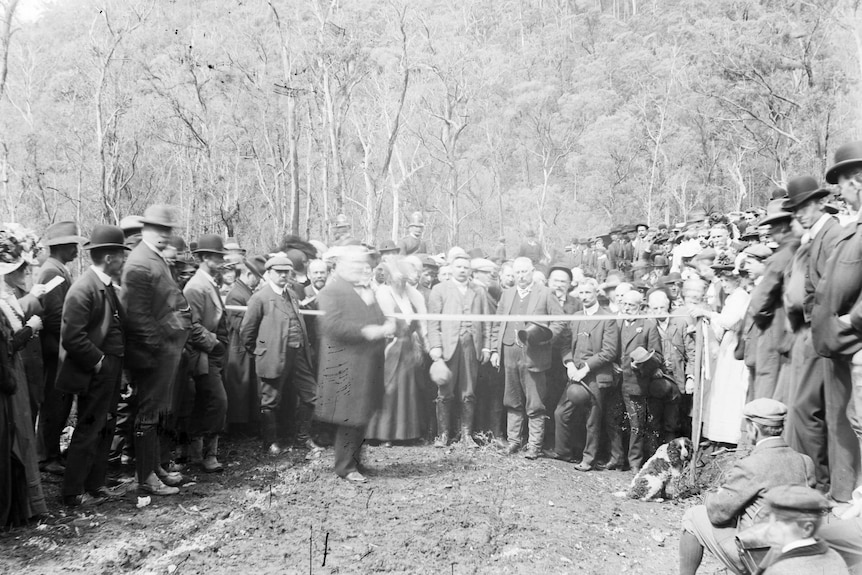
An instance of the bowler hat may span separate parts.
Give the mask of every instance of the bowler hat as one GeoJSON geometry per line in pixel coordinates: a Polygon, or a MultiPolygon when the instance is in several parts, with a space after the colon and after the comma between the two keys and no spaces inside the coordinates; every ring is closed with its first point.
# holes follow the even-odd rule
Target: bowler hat
{"type": "Polygon", "coordinates": [[[183,253],[187,251],[188,247],[186,243],[182,237],[178,235],[172,235],[167,241],[168,245],[169,245],[176,249],[178,253],[183,253]]]}
{"type": "Polygon", "coordinates": [[[429,370],[430,379],[438,386],[447,385],[452,379],[452,373],[446,364],[446,362],[440,359],[433,362],[429,370]]]}
{"type": "Polygon", "coordinates": [[[247,258],[245,258],[243,262],[247,269],[259,278],[262,279],[266,269],[266,262],[265,257],[258,255],[247,258]]]}
{"type": "Polygon", "coordinates": [[[179,223],[175,218],[174,210],[172,206],[163,204],[156,204],[150,206],[145,210],[144,214],[140,219],[142,224],[159,226],[169,228],[179,227],[179,223]]]}
{"type": "Polygon", "coordinates": [[[750,421],[767,426],[782,426],[787,414],[787,409],[786,405],[779,401],[769,398],[760,398],[747,403],[743,408],[743,416],[750,421]]]}
{"type": "Polygon", "coordinates": [[[347,218],[344,214],[337,214],[333,227],[336,228],[341,228],[350,227],[350,224],[347,218]]]}
{"type": "Polygon", "coordinates": [[[772,510],[793,511],[803,514],[812,515],[824,514],[832,508],[833,504],[820,491],[804,485],[783,485],[773,487],[765,493],[765,499],[772,510]]]}
{"type": "Polygon", "coordinates": [[[837,184],[839,175],[848,168],[862,164],[862,141],[853,141],[845,144],[839,147],[834,156],[834,164],[826,171],[826,181],[830,184],[837,184]]]}
{"type": "Polygon", "coordinates": [[[411,214],[408,223],[408,227],[425,227],[424,219],[422,213],[417,211],[411,214]]]}
{"type": "Polygon", "coordinates": [[[120,221],[119,226],[127,237],[140,232],[142,228],[141,216],[133,215],[123,217],[120,221]]]}
{"type": "Polygon", "coordinates": [[[672,272],[661,278],[660,283],[665,286],[678,283],[681,284],[683,283],[683,278],[679,272],[672,272]]]}
{"type": "Polygon", "coordinates": [[[549,269],[549,276],[551,272],[558,270],[562,271],[567,274],[570,282],[573,281],[574,278],[572,270],[570,267],[563,263],[554,263],[549,269]]]}
{"type": "Polygon", "coordinates": [[[100,224],[94,227],[89,240],[83,247],[88,250],[103,248],[113,248],[129,250],[130,248],[125,245],[125,237],[123,231],[120,227],[100,224]]]}
{"type": "Polygon", "coordinates": [[[824,197],[830,195],[830,191],[820,186],[815,178],[808,176],[803,176],[792,179],[788,182],[787,189],[788,198],[782,204],[782,210],[793,211],[809,200],[824,197]]]}
{"type": "Polygon", "coordinates": [[[278,254],[266,261],[265,268],[267,270],[273,269],[282,271],[287,270],[293,270],[294,268],[293,262],[286,255],[278,254]]]}
{"type": "Polygon", "coordinates": [[[390,239],[385,239],[381,244],[378,250],[381,254],[400,252],[400,248],[396,245],[394,241],[390,239]]]}
{"type": "Polygon", "coordinates": [[[793,215],[792,213],[784,210],[784,204],[785,200],[779,199],[774,199],[769,202],[767,206],[767,214],[758,223],[759,226],[770,225],[778,223],[783,221],[792,219],[793,215]]]}
{"type": "Polygon", "coordinates": [[[225,243],[224,247],[226,250],[244,255],[247,253],[247,250],[241,247],[238,242],[236,238],[232,237],[228,237],[225,243]]]}
{"type": "Polygon", "coordinates": [[[518,340],[524,345],[538,345],[546,343],[552,339],[553,333],[547,326],[534,322],[528,322],[525,328],[517,331],[518,340]]]}
{"type": "Polygon", "coordinates": [[[787,190],[780,187],[776,187],[771,190],[770,195],[770,201],[774,200],[783,199],[787,198],[788,194],[787,190]]]}
{"type": "Polygon", "coordinates": [[[47,246],[53,246],[82,243],[88,240],[80,235],[78,225],[72,221],[61,221],[53,224],[47,228],[43,242],[47,246]]]}
{"type": "Polygon", "coordinates": [[[217,234],[206,234],[199,237],[196,248],[193,251],[193,253],[210,253],[226,255],[228,253],[224,246],[223,238],[217,234]]]}

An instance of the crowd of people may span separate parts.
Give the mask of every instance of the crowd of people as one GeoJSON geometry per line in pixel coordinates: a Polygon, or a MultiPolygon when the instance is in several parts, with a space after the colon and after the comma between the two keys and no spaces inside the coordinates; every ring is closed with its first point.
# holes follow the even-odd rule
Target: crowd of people
{"type": "MultiPolygon", "coordinates": [[[[406,238],[370,247],[355,239],[345,216],[335,219],[331,245],[289,237],[267,255],[250,255],[234,239],[208,233],[187,244],[176,232],[181,227],[171,206],[151,205],[142,216],[127,216],[118,226],[96,225],[85,239],[74,221],[54,223],[40,237],[16,223],[0,228],[0,367],[0,525],[17,525],[46,512],[39,471],[63,476],[63,504],[72,507],[95,505],[116,495],[107,481],[110,463],[134,468],[134,484],[142,494],[177,495],[190,465],[210,474],[220,472],[219,438],[232,430],[258,434],[264,453],[277,458],[294,443],[315,460],[331,444],[338,477],[363,483],[362,446],[368,440],[386,446],[415,442],[474,449],[486,443],[504,455],[569,462],[574,471],[639,470],[661,444],[683,435],[716,452],[757,445],[748,457],[760,462],[729,478],[702,511],[685,516],[680,571],[694,574],[705,547],[720,556],[734,572],[747,572],[731,546],[744,525],[737,519],[790,504],[780,497],[769,508],[767,490],[793,484],[817,489],[790,497],[807,515],[859,499],[862,395],[861,228],[857,224],[862,202],[862,141],[841,146],[825,178],[836,192],[809,176],[794,177],[761,209],[724,214],[696,211],[677,226],[630,224],[555,250],[529,232],[518,249],[509,249],[503,237],[493,249],[451,247],[435,256],[425,242],[423,214],[411,214],[406,238]],[[82,248],[90,263],[74,281],[69,269],[82,248]],[[60,437],[72,413],[75,426],[67,451],[61,453],[60,437]]],[[[841,537],[862,545],[851,502],[841,537]]]]}

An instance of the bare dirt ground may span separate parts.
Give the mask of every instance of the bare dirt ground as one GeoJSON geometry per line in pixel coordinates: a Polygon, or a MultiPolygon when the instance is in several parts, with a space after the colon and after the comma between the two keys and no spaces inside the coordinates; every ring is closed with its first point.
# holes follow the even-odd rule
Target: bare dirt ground
{"type": "MultiPolygon", "coordinates": [[[[180,496],[154,499],[151,505],[138,509],[133,494],[86,512],[67,512],[58,502],[58,479],[43,475],[52,514],[38,525],[0,534],[0,572],[35,574],[240,574],[367,573],[502,574],[526,573],[645,574],[655,575],[676,573],[680,518],[685,509],[700,502],[700,496],[664,503],[635,502],[614,497],[613,492],[625,489],[633,474],[626,471],[579,473],[566,463],[548,460],[529,461],[520,456],[504,457],[487,447],[474,452],[457,446],[443,451],[429,447],[367,447],[368,484],[353,485],[331,474],[331,452],[315,462],[305,462],[303,450],[273,460],[258,454],[256,441],[227,442],[223,460],[229,464],[223,475],[191,475],[180,496]]],[[[701,573],[725,573],[714,560],[707,557],[701,573]]]]}

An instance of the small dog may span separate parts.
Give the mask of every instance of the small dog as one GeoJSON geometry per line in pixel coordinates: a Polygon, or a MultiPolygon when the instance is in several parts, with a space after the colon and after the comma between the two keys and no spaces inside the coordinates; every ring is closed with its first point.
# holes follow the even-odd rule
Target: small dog
{"type": "Polygon", "coordinates": [[[664,497],[673,498],[673,493],[668,491],[668,487],[671,480],[679,477],[686,463],[692,460],[694,452],[691,440],[687,438],[677,438],[659,447],[657,451],[647,462],[632,480],[628,491],[615,493],[615,496],[641,500],[656,500],[661,501],[664,497]]]}

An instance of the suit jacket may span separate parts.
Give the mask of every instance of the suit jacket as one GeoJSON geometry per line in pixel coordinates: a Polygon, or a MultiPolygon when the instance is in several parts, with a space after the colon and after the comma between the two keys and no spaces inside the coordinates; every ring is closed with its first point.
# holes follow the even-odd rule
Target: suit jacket
{"type": "Polygon", "coordinates": [[[685,317],[670,317],[663,335],[656,322],[657,329],[661,340],[665,375],[669,376],[676,384],[680,392],[684,393],[687,376],[694,378],[693,368],[695,349],[695,338],[693,333],[689,332],[689,323],[685,317]]]}
{"type": "MultiPolygon", "coordinates": [[[[545,371],[550,368],[552,357],[552,347],[565,329],[565,322],[549,320],[541,323],[552,331],[552,339],[544,344],[536,345],[528,343],[525,349],[526,366],[529,371],[538,372],[545,371]]],[[[563,309],[559,301],[550,289],[541,284],[534,283],[530,292],[526,310],[526,315],[563,315],[563,309]]],[[[517,286],[503,290],[497,309],[497,315],[511,315],[518,292],[517,286]]],[[[496,350],[502,358],[505,324],[499,322],[493,326],[492,334],[491,349],[496,350]]]]}
{"type": "Polygon", "coordinates": [[[401,239],[398,244],[400,255],[410,255],[416,253],[428,253],[428,249],[425,241],[421,238],[417,239],[409,235],[402,238],[401,239]]]}
{"type": "Polygon", "coordinates": [[[126,311],[126,337],[127,347],[125,362],[132,369],[148,369],[157,365],[159,350],[163,344],[174,345],[177,340],[183,340],[190,324],[190,316],[187,302],[173,278],[170,268],[165,260],[142,241],[130,253],[124,266],[120,296],[122,305],[126,311]]]}
{"type": "Polygon", "coordinates": [[[835,248],[827,261],[825,270],[815,290],[814,304],[811,318],[812,338],[816,351],[821,355],[828,357],[835,355],[851,355],[862,348],[862,293],[859,288],[862,282],[862,222],[856,221],[843,228],[836,240],[835,248]],[[839,320],[839,316],[850,314],[850,323],[839,320]]]}
{"type": "Polygon", "coordinates": [[[632,319],[630,325],[626,325],[627,320],[624,315],[618,322],[620,333],[620,361],[622,372],[622,385],[624,390],[634,395],[642,395],[646,393],[644,385],[648,384],[649,380],[640,381],[637,373],[631,368],[631,353],[640,346],[648,351],[655,351],[660,357],[662,353],[662,345],[655,322],[650,319],[632,319]]]}
{"type": "Polygon", "coordinates": [[[65,265],[53,257],[49,257],[41,267],[36,283],[44,284],[58,276],[63,277],[65,281],[42,297],[42,314],[43,328],[40,335],[43,352],[46,356],[56,359],[59,352],[60,335],[62,314],[64,301],[72,283],[72,277],[65,265]]]}
{"type": "Polygon", "coordinates": [[[57,389],[70,393],[82,393],[88,389],[91,379],[95,375],[94,368],[104,355],[101,347],[105,340],[112,316],[116,313],[120,321],[121,329],[126,318],[121,306],[115,310],[107,293],[107,286],[103,283],[92,269],[88,269],[70,289],[64,304],[61,325],[61,344],[64,351],[58,368],[56,384],[57,389]]]}
{"type": "MultiPolygon", "coordinates": [[[[614,377],[613,364],[618,360],[620,347],[619,334],[619,328],[615,319],[599,320],[584,319],[572,321],[569,326],[571,337],[571,346],[563,356],[564,365],[571,361],[577,366],[585,364],[591,368],[587,377],[595,380],[600,387],[611,387],[614,383],[614,377]]],[[[601,306],[596,313],[600,315],[612,315],[611,310],[601,306]]],[[[585,314],[582,309],[577,315],[585,314]]]]}
{"type": "Polygon", "coordinates": [[[209,374],[209,355],[218,342],[222,343],[226,347],[228,343],[228,334],[226,312],[219,290],[212,282],[209,276],[199,268],[187,283],[183,291],[191,312],[193,321],[201,326],[205,333],[205,337],[195,341],[190,341],[189,363],[192,375],[209,374]]]}
{"type": "MultiPolygon", "coordinates": [[[[433,314],[451,314],[460,315],[464,313],[461,303],[461,295],[454,279],[435,285],[431,290],[428,305],[428,313],[433,314]]],[[[459,341],[460,323],[456,321],[450,321],[428,320],[428,342],[431,349],[438,347],[442,349],[444,360],[448,361],[454,353],[459,341]]],[[[473,282],[468,282],[468,288],[465,297],[469,298],[469,309],[471,314],[489,314],[489,309],[487,292],[484,288],[473,282]]],[[[473,340],[477,359],[481,358],[482,349],[490,349],[491,322],[485,322],[472,322],[473,340]]]]}
{"type": "Polygon", "coordinates": [[[823,541],[818,541],[813,544],[794,548],[783,554],[780,547],[773,547],[761,562],[761,568],[765,569],[761,575],[817,575],[821,574],[844,575],[849,573],[847,566],[839,553],[831,548],[823,541]]]}
{"type": "Polygon", "coordinates": [[[748,456],[736,461],[730,469],[725,472],[724,480],[717,491],[707,494],[704,501],[708,517],[713,525],[720,526],[728,525],[739,519],[739,528],[745,528],[755,523],[764,505],[763,500],[765,494],[770,488],[782,485],[806,485],[813,488],[815,484],[814,465],[809,456],[794,451],[780,436],[761,440],[748,456]]]}
{"type": "Polygon", "coordinates": [[[385,340],[368,341],[361,335],[361,328],[370,324],[382,325],[386,319],[376,301],[367,304],[350,283],[339,277],[335,277],[321,291],[318,297],[320,308],[324,313],[320,320],[321,336],[319,365],[318,396],[316,400],[315,418],[338,425],[364,426],[382,405],[384,393],[384,360],[385,340]]]}
{"type": "Polygon", "coordinates": [[[310,344],[305,323],[299,313],[299,305],[292,290],[285,289],[282,295],[278,295],[267,281],[248,301],[248,306],[240,330],[240,337],[245,348],[254,355],[257,375],[262,378],[275,379],[281,377],[288,367],[287,363],[288,338],[291,322],[297,323],[301,330],[303,351],[306,355],[310,366],[312,361],[310,344]]]}

